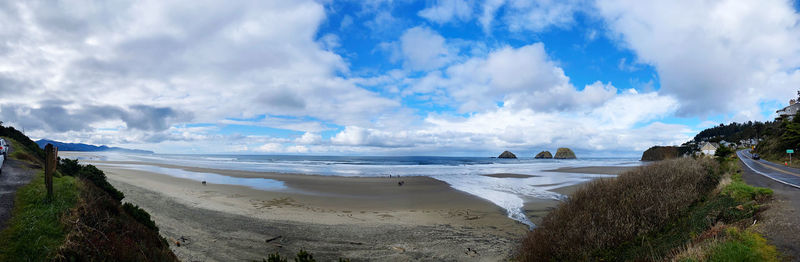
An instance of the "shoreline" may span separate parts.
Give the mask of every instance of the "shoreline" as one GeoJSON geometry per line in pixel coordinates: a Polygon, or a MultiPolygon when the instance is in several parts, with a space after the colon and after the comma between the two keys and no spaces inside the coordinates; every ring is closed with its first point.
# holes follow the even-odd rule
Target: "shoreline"
{"type": "MultiPolygon", "coordinates": [[[[456,258],[467,259],[466,249],[481,250],[479,260],[491,260],[510,257],[519,240],[529,232],[528,225],[509,218],[505,209],[483,198],[455,189],[445,182],[427,176],[405,176],[401,178],[375,177],[350,177],[211,169],[145,162],[81,160],[84,164],[94,164],[106,173],[110,183],[126,195],[125,201],[139,205],[151,214],[167,239],[191,239],[179,248],[172,243],[172,249],[182,260],[257,260],[268,252],[278,251],[285,255],[291,255],[302,247],[320,258],[350,257],[377,260],[401,261],[425,259],[444,260],[456,258]],[[150,171],[130,169],[123,165],[146,165],[239,178],[260,178],[280,181],[286,187],[275,190],[262,190],[246,186],[210,183],[203,185],[200,181],[150,171]],[[253,225],[285,225],[281,228],[264,231],[257,227],[240,229],[227,217],[236,217],[253,225]],[[218,231],[226,228],[247,236],[243,243],[233,244],[228,232],[218,231]],[[281,248],[263,241],[276,235],[282,235],[281,248]],[[344,240],[362,245],[334,245],[331,241],[344,240]],[[205,250],[215,250],[219,244],[226,247],[218,254],[212,254],[205,250]],[[302,236],[305,231],[319,232],[319,236],[302,236]],[[398,186],[397,181],[404,181],[404,186],[398,186]],[[293,238],[301,238],[302,242],[294,242],[293,238]],[[373,243],[370,248],[362,243],[373,243]],[[395,233],[387,235],[387,230],[395,233]]],[[[525,217],[537,224],[562,201],[525,198],[522,208],[525,217]]],[[[536,176],[516,174],[490,174],[486,176],[503,179],[524,179],[536,176]]],[[[569,194],[586,182],[547,190],[561,194],[569,194]]]]}
{"type": "Polygon", "coordinates": [[[517,241],[528,233],[527,226],[507,217],[502,209],[487,201],[450,188],[446,183],[425,177],[415,177],[402,188],[392,184],[386,188],[407,189],[418,187],[430,192],[415,197],[411,192],[394,192],[395,197],[388,198],[338,197],[310,195],[289,191],[270,192],[236,185],[213,184],[204,186],[196,181],[143,171],[111,168],[100,167],[106,173],[110,183],[127,195],[124,201],[136,204],[148,211],[161,229],[164,237],[171,240],[184,238],[190,240],[179,247],[172,243],[171,248],[182,260],[257,260],[268,253],[279,252],[285,255],[292,255],[302,247],[320,258],[336,259],[343,257],[396,261],[427,259],[444,260],[455,258],[469,258],[464,252],[467,248],[481,250],[481,258],[510,257],[517,241]],[[264,241],[280,235],[282,241],[272,244],[264,241]],[[305,232],[316,232],[312,236],[305,232]]]}
{"type": "Polygon", "coordinates": [[[618,175],[637,168],[641,166],[582,166],[580,167],[564,167],[555,169],[547,170],[541,170],[544,172],[575,173],[592,174],[618,175]]]}

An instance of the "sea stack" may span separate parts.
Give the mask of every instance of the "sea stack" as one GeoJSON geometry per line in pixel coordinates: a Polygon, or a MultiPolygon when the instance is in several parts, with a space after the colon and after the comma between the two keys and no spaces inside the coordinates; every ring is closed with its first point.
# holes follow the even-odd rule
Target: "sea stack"
{"type": "Polygon", "coordinates": [[[543,151],[539,153],[534,157],[537,159],[549,159],[553,158],[553,155],[548,151],[543,151]]]}
{"type": "Polygon", "coordinates": [[[508,151],[505,151],[499,155],[498,158],[516,159],[517,158],[516,155],[508,151]]]}
{"type": "Polygon", "coordinates": [[[558,148],[556,153],[554,157],[556,159],[576,159],[576,155],[575,154],[571,149],[567,148],[558,148]]]}

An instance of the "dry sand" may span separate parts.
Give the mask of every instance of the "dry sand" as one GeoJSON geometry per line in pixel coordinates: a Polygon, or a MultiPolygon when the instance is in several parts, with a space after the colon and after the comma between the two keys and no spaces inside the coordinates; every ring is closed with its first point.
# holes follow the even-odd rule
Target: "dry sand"
{"type": "MultiPolygon", "coordinates": [[[[172,242],[172,250],[184,261],[246,261],[259,260],[274,252],[291,256],[303,247],[322,261],[336,260],[340,257],[350,258],[354,261],[419,261],[496,261],[508,259],[519,241],[528,231],[528,226],[508,218],[503,209],[485,200],[453,189],[446,183],[426,177],[379,178],[369,177],[343,177],[221,170],[150,163],[81,161],[92,164],[142,164],[246,178],[268,178],[284,182],[288,189],[273,191],[258,190],[243,186],[216,184],[203,185],[198,181],[149,172],[99,165],[106,173],[111,183],[126,195],[125,201],[137,204],[149,212],[161,230],[161,234],[172,242]],[[402,186],[396,184],[401,180],[406,183],[402,186]],[[179,241],[183,244],[178,248],[175,241],[179,241]]],[[[560,202],[555,200],[530,199],[523,208],[535,224],[560,202]]],[[[553,190],[563,194],[571,192],[577,185],[553,190]]],[[[498,174],[494,177],[519,177],[514,174],[498,174]]]]}

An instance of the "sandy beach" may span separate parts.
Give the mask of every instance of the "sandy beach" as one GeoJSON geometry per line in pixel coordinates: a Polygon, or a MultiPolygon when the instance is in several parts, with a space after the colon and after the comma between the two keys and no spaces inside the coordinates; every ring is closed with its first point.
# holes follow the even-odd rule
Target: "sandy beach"
{"type": "MultiPolygon", "coordinates": [[[[82,160],[83,164],[94,164],[106,172],[110,182],[126,195],[125,201],[137,204],[149,212],[161,230],[161,234],[172,242],[172,250],[184,261],[206,261],[259,260],[274,252],[291,255],[303,247],[323,261],[350,258],[354,261],[366,260],[399,261],[419,260],[426,261],[497,261],[509,258],[518,242],[528,231],[528,226],[509,218],[503,209],[483,199],[451,188],[447,183],[428,177],[344,177],[224,170],[140,162],[110,162],[82,160]],[[208,183],[204,185],[199,181],[140,170],[129,169],[124,166],[141,164],[195,172],[210,173],[239,178],[265,178],[279,181],[285,186],[272,190],[260,190],[245,186],[208,183]],[[183,243],[178,248],[176,241],[183,243]]],[[[558,200],[528,199],[523,209],[532,222],[538,223],[542,217],[559,204],[558,200]]],[[[577,185],[552,190],[568,195],[577,185]]],[[[495,174],[491,177],[524,177],[529,175],[495,174]]],[[[607,174],[602,169],[594,169],[595,173],[607,174]]],[[[68,157],[72,154],[68,152],[61,154],[68,157]]]]}

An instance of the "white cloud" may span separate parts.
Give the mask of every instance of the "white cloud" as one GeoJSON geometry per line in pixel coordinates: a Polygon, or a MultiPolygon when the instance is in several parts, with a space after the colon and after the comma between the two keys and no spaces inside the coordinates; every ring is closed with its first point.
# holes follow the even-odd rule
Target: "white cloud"
{"type": "Polygon", "coordinates": [[[267,143],[257,148],[256,151],[260,152],[271,153],[277,153],[284,152],[284,146],[278,143],[267,143]]]}
{"type": "Polygon", "coordinates": [[[784,102],[793,96],[795,90],[800,84],[800,31],[800,17],[790,1],[776,0],[754,1],[633,1],[599,0],[596,4],[600,14],[623,47],[629,48],[635,52],[639,62],[653,65],[657,72],[661,83],[660,92],[674,95],[681,100],[680,115],[707,115],[734,112],[749,108],[757,108],[760,102],[775,100],[784,102]]]}
{"type": "Polygon", "coordinates": [[[400,46],[404,59],[404,65],[413,70],[427,70],[439,68],[447,64],[456,58],[454,53],[448,45],[443,37],[434,31],[426,27],[419,26],[406,30],[400,38],[400,46]]]}
{"type": "Polygon", "coordinates": [[[513,32],[520,32],[524,31],[537,32],[541,32],[553,27],[566,27],[571,26],[574,22],[574,14],[581,9],[586,2],[582,0],[569,0],[565,1],[553,0],[492,0],[484,2],[482,7],[483,12],[479,20],[485,32],[490,34],[493,21],[499,19],[503,21],[503,26],[513,32]],[[496,17],[497,13],[502,13],[502,16],[496,17]],[[497,12],[502,8],[505,12],[497,12]]]}
{"type": "Polygon", "coordinates": [[[299,145],[294,145],[296,146],[289,146],[285,148],[285,152],[290,153],[307,153],[309,152],[309,148],[308,147],[299,145]]]}
{"type": "Polygon", "coordinates": [[[313,133],[309,132],[306,132],[300,137],[295,140],[296,143],[303,144],[317,144],[321,142],[322,141],[322,137],[318,134],[313,133]]]}
{"type": "Polygon", "coordinates": [[[535,148],[565,146],[582,150],[606,150],[639,151],[646,149],[653,145],[676,145],[689,140],[695,131],[683,125],[667,124],[651,121],[673,114],[677,108],[678,102],[673,98],[660,95],[656,93],[645,94],[618,94],[597,107],[585,108],[564,112],[544,112],[527,109],[519,109],[504,107],[464,116],[457,116],[445,114],[439,115],[433,114],[426,117],[425,122],[412,130],[397,132],[349,126],[332,138],[332,142],[336,145],[357,146],[379,148],[410,148],[414,150],[441,151],[455,150],[460,152],[480,149],[497,151],[507,149],[531,150],[535,148]]]}
{"type": "Polygon", "coordinates": [[[526,0],[510,0],[507,5],[507,13],[504,19],[510,31],[527,31],[540,32],[552,27],[567,27],[574,23],[574,13],[580,8],[581,0],[538,0],[534,1],[526,0]]]}
{"type": "Polygon", "coordinates": [[[505,4],[505,0],[488,0],[483,2],[482,9],[482,14],[479,18],[479,22],[480,22],[485,33],[491,33],[492,23],[497,11],[501,6],[505,4]]]}
{"type": "MultiPolygon", "coordinates": [[[[0,22],[6,26],[0,27],[0,91],[14,96],[0,95],[0,115],[7,124],[45,130],[94,132],[105,123],[123,120],[123,128],[116,134],[130,140],[138,137],[137,128],[163,130],[179,123],[217,123],[230,118],[244,119],[267,115],[314,118],[318,121],[342,125],[366,124],[382,112],[396,110],[398,102],[357,86],[340,75],[348,74],[348,66],[340,56],[330,50],[339,47],[338,37],[329,33],[316,40],[319,25],[326,19],[325,10],[320,3],[313,1],[263,1],[224,3],[185,1],[149,1],[104,3],[76,2],[23,1],[0,6],[0,22]],[[30,122],[38,113],[57,112],[63,121],[48,121],[48,126],[30,122]],[[104,108],[116,108],[101,114],[93,114],[104,108]]],[[[319,125],[281,122],[280,127],[317,132],[327,128],[319,125]]]]}
{"type": "Polygon", "coordinates": [[[536,43],[518,48],[505,47],[492,51],[485,57],[475,57],[461,63],[455,64],[441,71],[434,71],[419,79],[403,92],[407,94],[423,94],[430,95],[433,101],[453,104],[459,108],[460,112],[478,112],[489,109],[496,108],[498,103],[518,109],[529,108],[540,111],[560,110],[570,110],[576,108],[591,108],[601,105],[616,94],[617,89],[611,85],[598,82],[587,86],[582,90],[578,90],[573,86],[561,67],[550,59],[541,43],[536,43]]]}
{"type": "Polygon", "coordinates": [[[442,24],[456,19],[461,21],[465,21],[469,20],[472,14],[472,1],[456,0],[438,0],[435,4],[418,12],[418,15],[431,21],[442,24]]]}

